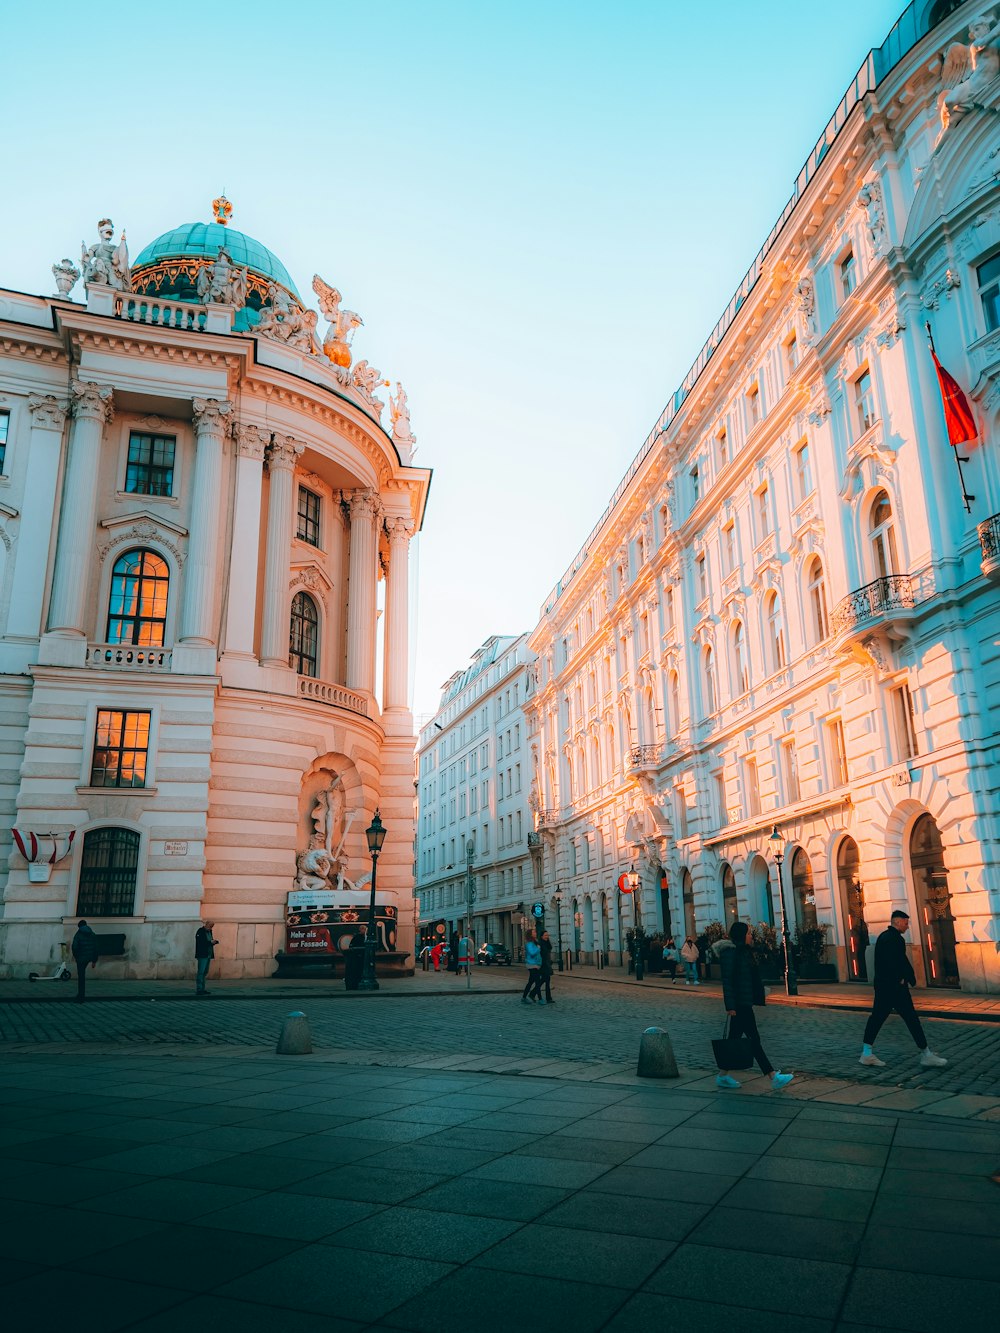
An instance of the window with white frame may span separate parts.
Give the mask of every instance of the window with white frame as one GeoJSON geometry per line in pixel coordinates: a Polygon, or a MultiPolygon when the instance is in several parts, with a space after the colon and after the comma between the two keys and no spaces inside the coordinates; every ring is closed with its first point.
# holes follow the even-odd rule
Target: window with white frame
{"type": "Polygon", "coordinates": [[[717,458],[719,470],[723,468],[728,464],[730,455],[728,436],[726,427],[722,426],[716,434],[715,438],[717,458]]]}
{"type": "Polygon", "coordinates": [[[298,490],[296,535],[298,539],[316,547],[320,547],[320,534],[321,500],[319,495],[303,486],[299,486],[298,490]]]}
{"type": "Polygon", "coordinates": [[[873,427],[878,418],[871,375],[868,367],[864,367],[853,381],[853,392],[856,426],[859,436],[873,427]]]}
{"type": "Polygon", "coordinates": [[[755,381],[746,393],[746,399],[748,430],[753,430],[760,422],[762,418],[762,404],[759,384],[755,381]]]}
{"type": "Polygon", "coordinates": [[[0,474],[5,474],[5,469],[6,450],[8,442],[10,415],[9,410],[4,409],[0,411],[0,474]]]}
{"type": "Polygon", "coordinates": [[[689,472],[692,500],[692,505],[696,505],[700,498],[700,476],[699,467],[696,463],[689,472]]]}
{"type": "Polygon", "coordinates": [[[782,670],[786,666],[787,658],[784,623],[780,597],[777,593],[772,591],[767,598],[765,605],[768,650],[770,659],[769,664],[772,671],[782,670]]]}
{"type": "Polygon", "coordinates": [[[808,440],[803,440],[795,450],[793,455],[798,501],[804,501],[814,490],[809,444],[808,440]]]}
{"type": "Polygon", "coordinates": [[[738,696],[744,694],[750,689],[750,682],[749,663],[745,629],[743,623],[737,619],[734,625],[732,633],[732,645],[735,691],[738,696]]]}
{"type": "Polygon", "coordinates": [[[909,760],[917,756],[918,752],[913,701],[911,692],[907,683],[903,682],[889,689],[889,700],[894,736],[896,759],[901,762],[909,760]]]}
{"type": "Polygon", "coordinates": [[[1000,252],[978,266],[977,273],[980,299],[983,312],[986,331],[991,333],[1000,327],[1000,252]]]}
{"type": "Polygon", "coordinates": [[[813,643],[820,643],[829,636],[829,620],[826,595],[825,576],[822,564],[818,557],[814,557],[809,566],[807,585],[807,598],[809,609],[809,620],[813,643]]]}
{"type": "Polygon", "coordinates": [[[722,551],[724,572],[727,576],[736,569],[736,537],[735,522],[731,521],[724,526],[722,533],[722,551]]]}
{"type": "Polygon", "coordinates": [[[841,256],[838,262],[837,268],[841,299],[846,300],[851,296],[857,286],[858,274],[856,259],[852,248],[848,248],[841,256]]]}
{"type": "Polygon", "coordinates": [[[704,694],[704,715],[708,716],[716,711],[716,685],[714,657],[710,646],[706,646],[703,650],[702,657],[702,678],[704,694]]]}
{"type": "Polygon", "coordinates": [[[124,492],[159,497],[171,497],[173,493],[173,482],[176,440],[175,436],[157,435],[132,430],[129,439],[124,492]]]}
{"type": "Polygon", "coordinates": [[[747,817],[757,817],[761,812],[759,777],[756,757],[752,755],[746,755],[743,761],[743,783],[747,817]]]}
{"type": "Polygon", "coordinates": [[[849,779],[844,732],[842,720],[838,717],[826,721],[825,730],[827,761],[831,787],[836,788],[846,785],[849,779]]]}
{"type": "Polygon", "coordinates": [[[699,602],[707,598],[709,589],[708,580],[707,560],[705,554],[701,553],[696,558],[696,581],[697,595],[699,602]]]}
{"type": "Polygon", "coordinates": [[[797,367],[799,362],[799,353],[796,333],[793,330],[785,341],[783,347],[785,368],[787,376],[791,376],[797,367]]]}
{"type": "Polygon", "coordinates": [[[783,793],[786,804],[794,804],[800,800],[800,790],[796,749],[794,739],[789,737],[782,740],[780,744],[781,765],[783,793]]]}
{"type": "Polygon", "coordinates": [[[145,788],[149,745],[151,713],[146,710],[99,709],[96,716],[95,732],[89,785],[93,787],[145,788]]]}
{"type": "Polygon", "coordinates": [[[869,538],[875,574],[877,578],[887,578],[900,572],[894,518],[890,499],[886,491],[882,490],[876,494],[869,511],[869,538]]]}
{"type": "Polygon", "coordinates": [[[764,540],[771,532],[770,496],[768,485],[766,483],[755,492],[758,543],[764,540]]]}

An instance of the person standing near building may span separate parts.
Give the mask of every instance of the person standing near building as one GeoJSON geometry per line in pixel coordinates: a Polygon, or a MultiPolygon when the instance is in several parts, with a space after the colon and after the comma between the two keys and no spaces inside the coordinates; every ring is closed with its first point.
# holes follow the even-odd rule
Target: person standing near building
{"type": "Polygon", "coordinates": [[[88,964],[95,969],[99,953],[98,938],[84,919],[78,922],[78,928],[72,940],[71,951],[77,966],[77,976],[78,986],[76,1002],[81,1003],[85,1002],[86,982],[86,971],[88,964]]]}
{"type": "Polygon", "coordinates": [[[217,942],[212,935],[214,920],[205,920],[196,933],[195,942],[195,953],[197,969],[196,982],[196,995],[208,995],[205,984],[210,963],[214,958],[214,947],[217,942]]]}
{"type": "Polygon", "coordinates": [[[438,939],[430,951],[430,953],[433,963],[435,972],[439,973],[441,969],[441,958],[445,947],[443,940],[438,939]]]}
{"type": "Polygon", "coordinates": [[[539,945],[541,956],[540,981],[544,983],[545,991],[544,1002],[550,1004],[554,1003],[551,994],[550,982],[553,974],[552,955],[553,946],[548,931],[543,931],[539,945]]]}
{"type": "Polygon", "coordinates": [[[464,969],[464,974],[469,975],[474,949],[473,942],[470,936],[466,933],[461,936],[458,945],[458,959],[457,974],[461,975],[464,969]]]}
{"type": "Polygon", "coordinates": [[[680,961],[680,954],[675,944],[673,937],[669,936],[665,941],[663,947],[663,965],[670,975],[671,983],[675,984],[677,977],[677,968],[680,961]]]}
{"type": "Polygon", "coordinates": [[[885,1067],[885,1063],[873,1053],[873,1045],[885,1020],[894,1010],[903,1018],[920,1053],[920,1066],[926,1068],[946,1067],[948,1061],[930,1050],[919,1018],[915,1010],[909,988],[915,984],[916,978],[907,954],[904,936],[909,924],[909,915],[900,909],[891,913],[890,925],[877,938],[874,953],[874,1002],[864,1032],[862,1053],[859,1059],[861,1065],[871,1067],[885,1067]]]}
{"type": "MultiPolygon", "coordinates": [[[[735,920],[729,929],[729,941],[721,941],[715,946],[722,973],[723,995],[726,1011],[730,1019],[729,1036],[733,1038],[744,1036],[750,1040],[754,1058],[763,1074],[771,1078],[772,1087],[777,1090],[791,1082],[794,1076],[774,1069],[763,1050],[754,1013],[754,1005],[764,1005],[766,997],[763,984],[754,955],[747,945],[749,929],[745,922],[735,920]]],[[[740,1083],[725,1070],[721,1070],[716,1081],[719,1088],[740,1088],[740,1083]]]]}
{"type": "Polygon", "coordinates": [[[536,1000],[542,1004],[546,1003],[540,994],[541,980],[541,966],[542,958],[540,946],[536,939],[534,931],[528,931],[525,942],[525,962],[528,969],[528,979],[522,994],[522,1003],[531,1003],[536,1000]]]}
{"type": "Polygon", "coordinates": [[[685,985],[699,985],[697,968],[699,956],[698,946],[693,937],[688,935],[680,951],[680,957],[684,964],[686,973],[685,985]]]}

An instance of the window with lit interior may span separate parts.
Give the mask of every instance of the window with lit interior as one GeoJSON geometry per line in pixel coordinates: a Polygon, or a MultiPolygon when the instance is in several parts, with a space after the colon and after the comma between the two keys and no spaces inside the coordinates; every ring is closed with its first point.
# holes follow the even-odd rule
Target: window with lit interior
{"type": "Polygon", "coordinates": [[[148,549],[137,549],[125,553],[116,560],[112,571],[106,639],[109,644],[128,644],[155,647],[164,645],[169,586],[169,569],[163,557],[148,549]]]}

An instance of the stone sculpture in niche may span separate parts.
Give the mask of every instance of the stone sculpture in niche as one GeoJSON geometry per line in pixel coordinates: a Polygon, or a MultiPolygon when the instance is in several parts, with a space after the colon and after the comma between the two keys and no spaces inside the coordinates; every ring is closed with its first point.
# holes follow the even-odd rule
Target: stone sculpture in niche
{"type": "Polygon", "coordinates": [[[88,247],[81,242],[81,259],[84,285],[101,285],[125,292],[131,292],[131,277],[127,247],[124,231],[117,247],[113,246],[114,224],[109,218],[103,218],[98,223],[99,240],[88,247]]]}
{"type": "Polygon", "coordinates": [[[945,54],[941,74],[944,91],[939,95],[938,105],[943,135],[966,114],[973,109],[996,110],[996,90],[987,98],[987,91],[1000,75],[1000,50],[997,45],[1000,34],[1000,22],[991,21],[985,14],[969,25],[969,45],[958,42],[953,43],[945,54]]]}

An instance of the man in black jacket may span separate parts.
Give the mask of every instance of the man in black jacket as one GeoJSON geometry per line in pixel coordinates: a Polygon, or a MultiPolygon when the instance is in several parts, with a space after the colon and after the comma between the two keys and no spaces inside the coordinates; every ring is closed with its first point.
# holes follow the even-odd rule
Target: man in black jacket
{"type": "Polygon", "coordinates": [[[85,1002],[86,986],[86,969],[88,964],[95,969],[98,956],[98,942],[97,937],[85,920],[80,920],[71,945],[71,951],[77,967],[78,988],[76,1002],[81,1003],[85,1002]]]}
{"type": "Polygon", "coordinates": [[[196,933],[195,942],[195,954],[197,966],[196,985],[196,995],[209,995],[205,987],[208,969],[214,956],[214,948],[216,941],[211,933],[214,926],[214,920],[206,920],[196,933]]]}
{"type": "Polygon", "coordinates": [[[945,1067],[948,1061],[930,1051],[921,1023],[914,1007],[909,987],[915,984],[915,975],[907,955],[904,935],[909,925],[909,915],[903,911],[897,910],[892,913],[889,927],[878,937],[874,952],[874,1003],[864,1033],[862,1054],[859,1061],[863,1066],[884,1067],[885,1063],[873,1053],[873,1044],[886,1018],[895,1010],[904,1020],[921,1054],[920,1063],[922,1067],[945,1067]]]}

